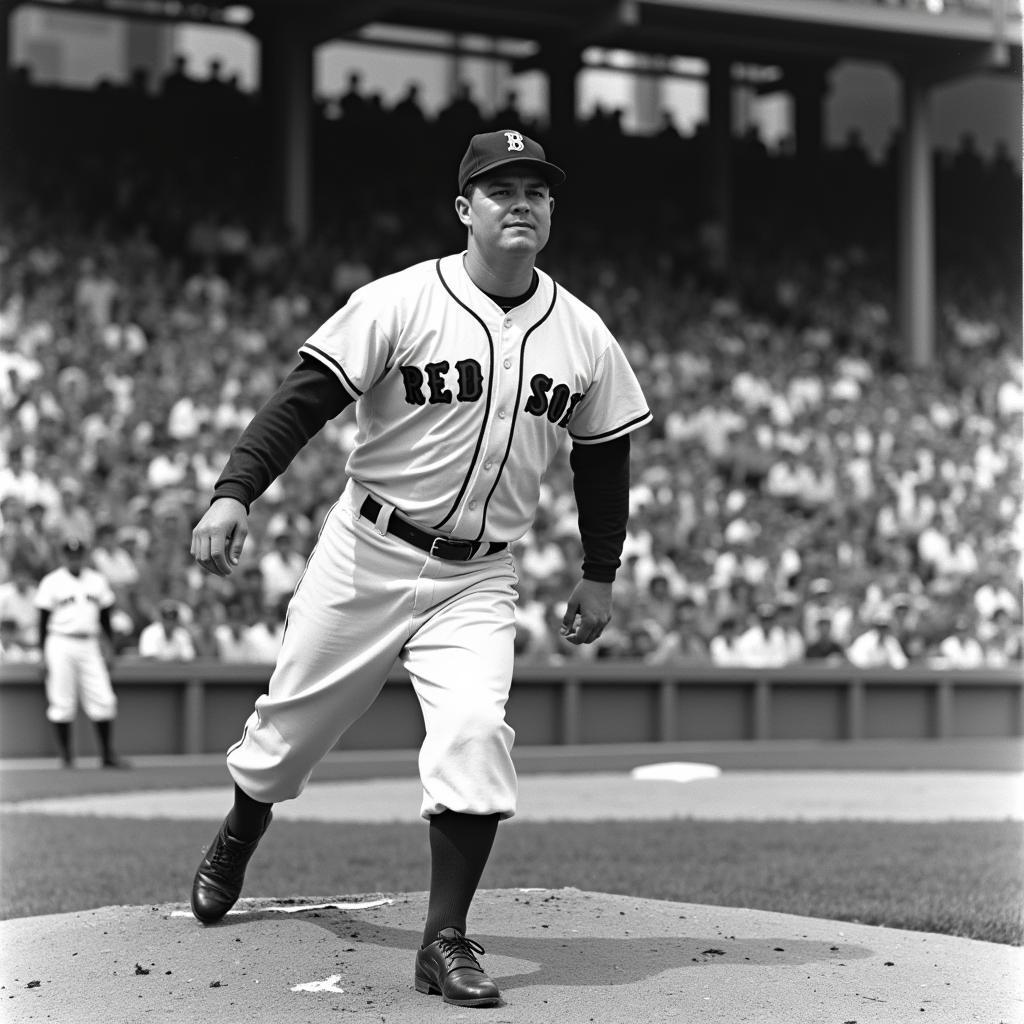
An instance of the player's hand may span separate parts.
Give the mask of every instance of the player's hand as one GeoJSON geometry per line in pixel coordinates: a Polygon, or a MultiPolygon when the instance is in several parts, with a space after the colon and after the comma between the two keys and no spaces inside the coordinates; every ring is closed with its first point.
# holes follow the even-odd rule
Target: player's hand
{"type": "Polygon", "coordinates": [[[589,644],[599,638],[612,616],[612,584],[584,579],[577,584],[570,596],[560,630],[560,635],[569,642],[576,645],[589,644]]]}
{"type": "Polygon", "coordinates": [[[234,498],[223,497],[216,500],[209,508],[193,530],[190,551],[193,558],[206,571],[222,577],[228,576],[239,562],[248,532],[248,515],[243,504],[234,498]]]}

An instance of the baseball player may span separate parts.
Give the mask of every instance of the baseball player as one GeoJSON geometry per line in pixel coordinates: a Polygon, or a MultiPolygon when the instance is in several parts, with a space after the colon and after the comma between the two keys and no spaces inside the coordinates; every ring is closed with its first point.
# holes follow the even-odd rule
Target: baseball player
{"type": "Polygon", "coordinates": [[[247,864],[270,820],[272,803],[297,797],[318,762],[375,700],[396,658],[406,667],[422,709],[426,735],[419,754],[423,817],[430,822],[431,884],[422,946],[415,959],[415,988],[461,1006],[496,1006],[500,991],[479,965],[480,946],[466,936],[466,917],[500,821],[516,811],[517,787],[505,708],[512,678],[517,574],[508,545],[528,531],[538,504],[542,475],[565,438],[569,437],[583,551],[582,577],[569,596],[560,632],[567,643],[588,645],[598,638],[611,616],[613,582],[627,525],[630,433],[652,420],[640,388],[620,348],[597,314],[534,266],[548,239],[554,202],[550,189],[566,179],[537,143],[516,130],[474,135],[460,164],[455,211],[467,234],[467,250],[417,265],[363,286],[298,350],[301,361],[241,435],[214,490],[213,501],[192,534],[191,553],[202,567],[224,577],[238,564],[246,537],[248,508],[326,421],[354,402],[359,434],[345,466],[347,485],[329,514],[290,601],[281,649],[268,687],[226,758],[235,786],[235,802],[194,876],[191,905],[202,923],[218,921],[239,897],[247,864]]]}
{"type": "Polygon", "coordinates": [[[115,602],[113,591],[104,576],[85,565],[85,546],[80,540],[71,537],[61,545],[65,563],[44,576],[38,586],[35,601],[39,614],[39,634],[43,651],[48,720],[54,724],[62,763],[71,768],[74,762],[71,746],[71,726],[76,716],[79,699],[87,716],[93,721],[100,744],[102,766],[110,768],[127,767],[126,763],[115,754],[112,742],[112,727],[117,711],[117,700],[112,687],[109,668],[114,656],[111,611],[115,602]]]}

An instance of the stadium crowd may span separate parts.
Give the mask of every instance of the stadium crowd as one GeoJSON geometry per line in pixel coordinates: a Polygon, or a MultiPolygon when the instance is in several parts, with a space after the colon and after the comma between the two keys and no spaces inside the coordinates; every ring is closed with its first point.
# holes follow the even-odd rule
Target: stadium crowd
{"type": "MultiPolygon", "coordinates": [[[[624,137],[614,115],[600,112],[580,126],[578,192],[558,196],[559,233],[540,264],[600,313],[624,346],[655,414],[655,424],[634,439],[630,518],[612,625],[592,648],[559,644],[556,629],[581,561],[567,450],[548,473],[537,525],[514,546],[520,574],[519,659],[611,658],[776,667],[811,660],[898,667],[914,662],[954,667],[1002,666],[1022,659],[1021,342],[1017,232],[980,232],[978,209],[965,225],[953,212],[941,222],[937,360],[925,370],[903,364],[895,319],[887,168],[868,168],[856,144],[824,158],[856,203],[739,205],[736,243],[725,272],[701,209],[675,200],[667,166],[700,172],[701,143],[670,128],[644,141],[624,137]],[[608,193],[640,152],[650,195],[608,193]]],[[[355,428],[351,410],[329,424],[254,506],[243,563],[227,580],[204,574],[189,558],[189,537],[237,435],[295,362],[297,347],[353,290],[375,276],[461,246],[450,204],[452,165],[470,132],[515,117],[514,102],[486,121],[465,93],[433,122],[418,111],[415,89],[390,111],[362,93],[355,75],[347,93],[317,109],[324,165],[344,197],[320,195],[328,216],[312,240],[299,247],[262,210],[260,188],[245,179],[242,158],[224,161],[212,128],[207,157],[175,157],[162,139],[127,133],[112,162],[95,157],[111,130],[63,161],[39,161],[45,143],[35,139],[5,179],[0,235],[0,641],[4,659],[39,658],[34,589],[70,534],[83,540],[118,595],[114,621],[120,652],[155,658],[272,662],[287,603],[326,511],[341,490],[355,428]],[[454,158],[413,168],[390,159],[386,143],[414,129],[444,137],[431,151],[454,158]],[[348,153],[362,161],[357,184],[348,153]]],[[[967,186],[992,197],[1020,186],[1003,156],[987,163],[967,148],[940,170],[939,199],[967,186]]],[[[806,173],[748,137],[737,141],[738,189],[753,179],[784,194],[806,173]]],[[[23,95],[45,106],[61,100],[22,82],[23,95]]],[[[245,101],[222,82],[222,106],[245,101]]],[[[160,102],[179,102],[166,82],[160,102]]]]}

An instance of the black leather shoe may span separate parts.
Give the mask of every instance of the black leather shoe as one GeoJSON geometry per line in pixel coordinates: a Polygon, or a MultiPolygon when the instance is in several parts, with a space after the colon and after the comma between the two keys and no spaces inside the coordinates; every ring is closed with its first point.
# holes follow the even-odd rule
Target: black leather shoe
{"type": "Polygon", "coordinates": [[[268,813],[264,827],[259,838],[250,842],[240,841],[229,833],[225,819],[195,874],[191,896],[191,908],[195,917],[204,924],[210,924],[220,920],[232,907],[240,895],[248,862],[255,851],[272,818],[272,813],[268,813]]]}
{"type": "Polygon", "coordinates": [[[459,929],[447,928],[439,932],[437,939],[416,953],[415,990],[427,994],[441,994],[445,1002],[459,1006],[480,1007],[495,1006],[501,1003],[500,993],[495,983],[482,969],[476,955],[486,952],[479,944],[469,939],[459,929]]]}

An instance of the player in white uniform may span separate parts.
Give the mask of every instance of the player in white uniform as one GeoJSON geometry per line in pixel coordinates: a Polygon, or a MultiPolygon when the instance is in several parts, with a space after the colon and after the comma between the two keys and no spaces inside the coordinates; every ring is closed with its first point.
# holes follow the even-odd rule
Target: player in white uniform
{"type": "Polygon", "coordinates": [[[65,564],[44,575],[38,586],[35,603],[39,611],[39,633],[42,645],[48,720],[54,724],[62,763],[70,768],[74,762],[71,744],[71,728],[76,716],[79,702],[97,730],[103,767],[127,767],[126,763],[115,754],[112,741],[112,725],[117,713],[117,700],[112,687],[109,666],[114,656],[113,635],[110,619],[115,597],[106,577],[84,564],[85,548],[81,541],[71,538],[62,545],[65,564]]]}
{"type": "Polygon", "coordinates": [[[419,759],[423,817],[430,821],[431,889],[422,947],[416,957],[415,986],[459,1005],[494,1006],[501,997],[475,955],[483,951],[465,935],[467,913],[500,820],[515,813],[517,790],[505,706],[512,677],[517,573],[507,545],[527,532],[536,511],[543,474],[565,437],[569,438],[584,555],[582,578],[569,597],[561,633],[570,644],[594,642],[608,622],[628,511],[629,433],[652,419],[636,379],[618,345],[597,314],[534,267],[548,238],[554,201],[549,189],[565,179],[538,144],[515,130],[474,136],[460,166],[456,213],[467,230],[467,251],[411,267],[362,287],[300,349],[301,363],[244,432],[215,488],[213,503],[193,532],[191,553],[206,570],[225,576],[237,565],[246,537],[248,508],[324,422],[355,401],[359,435],[345,468],[349,483],[328,516],[290,603],[282,646],[272,678],[227,760],[235,785],[234,805],[195,875],[192,910],[204,924],[219,920],[238,898],[249,858],[270,821],[272,803],[298,796],[316,764],[373,702],[396,658],[407,668],[421,706],[426,732],[419,759]]]}

